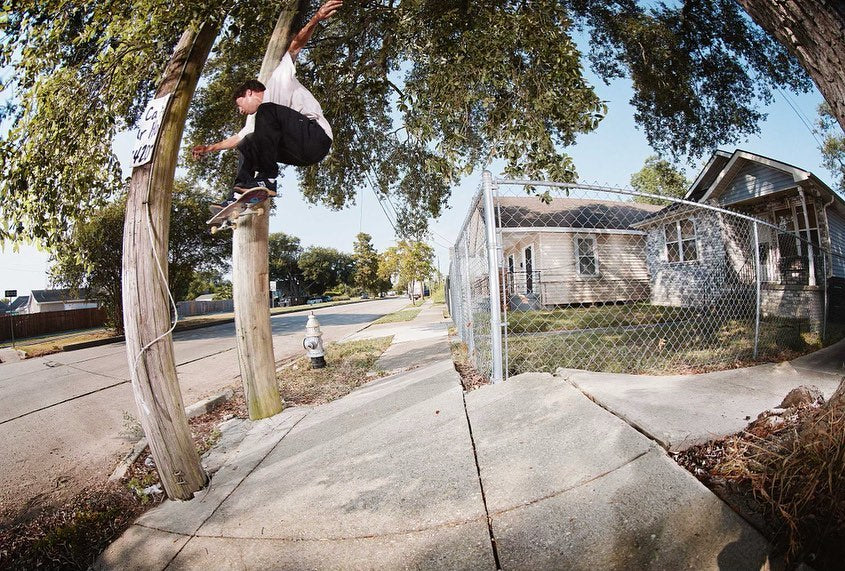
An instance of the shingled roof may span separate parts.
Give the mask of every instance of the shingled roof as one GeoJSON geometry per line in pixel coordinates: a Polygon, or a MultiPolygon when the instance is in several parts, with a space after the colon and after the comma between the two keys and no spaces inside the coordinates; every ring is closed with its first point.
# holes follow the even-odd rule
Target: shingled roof
{"type": "Polygon", "coordinates": [[[89,296],[89,290],[86,288],[78,289],[64,289],[42,290],[31,290],[32,296],[37,303],[63,302],[84,301],[94,299],[89,296]]]}
{"type": "Polygon", "coordinates": [[[10,311],[17,311],[22,308],[27,306],[29,301],[29,296],[18,296],[10,303],[9,308],[10,311]]]}
{"type": "Polygon", "coordinates": [[[551,227],[585,229],[629,229],[631,225],[644,219],[663,207],[657,205],[629,202],[566,198],[554,198],[548,205],[532,195],[523,197],[500,197],[497,201],[497,220],[500,228],[512,228],[551,227]]]}

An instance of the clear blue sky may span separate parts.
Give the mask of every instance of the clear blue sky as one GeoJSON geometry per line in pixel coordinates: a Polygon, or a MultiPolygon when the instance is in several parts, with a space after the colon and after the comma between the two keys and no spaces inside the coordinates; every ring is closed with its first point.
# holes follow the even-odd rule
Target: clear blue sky
{"type": "MultiPolygon", "coordinates": [[[[304,247],[314,245],[327,246],[351,252],[355,235],[362,230],[372,235],[374,245],[380,252],[394,243],[394,231],[370,189],[360,195],[358,203],[340,212],[306,204],[297,189],[295,175],[291,170],[280,184],[280,196],[275,199],[277,209],[270,223],[270,232],[281,231],[299,237],[304,247]]],[[[595,85],[600,97],[609,102],[609,113],[595,132],[580,137],[575,145],[566,151],[573,156],[581,182],[614,185],[628,185],[631,174],[641,168],[646,157],[654,154],[633,122],[633,111],[628,102],[631,96],[630,82],[620,79],[609,86],[597,81],[595,85]]],[[[830,185],[832,175],[822,167],[818,144],[799,116],[786,101],[785,96],[812,124],[816,119],[816,109],[822,98],[815,90],[807,95],[777,94],[774,103],[765,110],[769,116],[759,135],[742,142],[737,146],[811,171],[830,185]]],[[[29,290],[49,287],[46,278],[47,254],[29,246],[21,246],[19,253],[13,253],[8,245],[0,255],[0,290],[17,289],[20,295],[27,295],[29,290]]],[[[432,239],[440,269],[445,273],[448,269],[448,249],[453,243],[466,214],[469,202],[480,182],[480,172],[466,178],[453,191],[448,210],[432,224],[432,239]]],[[[116,152],[127,170],[133,134],[123,134],[115,144],[116,152]]],[[[706,158],[686,166],[687,178],[693,179],[705,162],[706,158]]],[[[731,152],[734,147],[723,147],[731,152]]]]}

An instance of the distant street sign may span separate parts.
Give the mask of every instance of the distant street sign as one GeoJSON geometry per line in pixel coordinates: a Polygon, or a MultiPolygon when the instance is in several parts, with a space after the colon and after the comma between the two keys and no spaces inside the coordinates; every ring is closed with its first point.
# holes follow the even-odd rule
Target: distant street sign
{"type": "Polygon", "coordinates": [[[11,298],[13,297],[17,297],[17,290],[5,290],[4,297],[11,298]]]}
{"type": "Polygon", "coordinates": [[[270,283],[270,291],[277,291],[277,281],[275,280],[271,280],[270,283]]]}

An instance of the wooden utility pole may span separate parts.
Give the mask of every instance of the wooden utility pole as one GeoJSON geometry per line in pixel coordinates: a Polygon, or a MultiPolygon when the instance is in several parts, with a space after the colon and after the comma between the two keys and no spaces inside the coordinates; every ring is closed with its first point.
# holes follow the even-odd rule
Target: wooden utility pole
{"type": "MultiPolygon", "coordinates": [[[[283,406],[276,379],[269,306],[269,260],[268,256],[269,214],[251,216],[238,223],[233,233],[233,291],[237,345],[245,398],[250,416],[253,420],[268,417],[281,412],[283,406]]],[[[290,28],[301,3],[296,0],[289,0],[280,14],[267,48],[259,76],[260,81],[266,82],[286,51],[290,40],[290,28]]]]}
{"type": "Polygon", "coordinates": [[[170,498],[185,500],[204,487],[208,480],[190,435],[177,376],[170,331],[171,319],[168,286],[168,241],[173,180],[188,107],[202,69],[219,29],[219,23],[206,22],[196,30],[188,29],[180,39],[156,93],[156,98],[171,97],[162,111],[158,141],[153,148],[151,161],[133,170],[127,203],[124,231],[122,275],[123,291],[123,307],[127,353],[133,390],[142,425],[166,493],[170,498]]]}

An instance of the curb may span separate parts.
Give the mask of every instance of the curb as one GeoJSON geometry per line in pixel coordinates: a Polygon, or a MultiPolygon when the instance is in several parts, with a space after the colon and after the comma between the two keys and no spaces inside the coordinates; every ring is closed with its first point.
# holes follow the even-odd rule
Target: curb
{"type": "MultiPolygon", "coordinates": [[[[188,419],[196,417],[206,413],[232,398],[234,394],[233,389],[229,388],[224,391],[186,407],[185,414],[188,419]]],[[[108,478],[110,482],[117,481],[123,478],[132,464],[134,463],[148,445],[148,440],[143,436],[133,447],[131,451],[125,455],[108,478]]]]}

